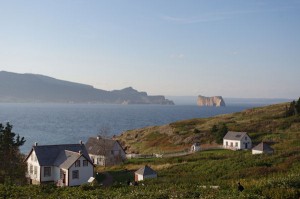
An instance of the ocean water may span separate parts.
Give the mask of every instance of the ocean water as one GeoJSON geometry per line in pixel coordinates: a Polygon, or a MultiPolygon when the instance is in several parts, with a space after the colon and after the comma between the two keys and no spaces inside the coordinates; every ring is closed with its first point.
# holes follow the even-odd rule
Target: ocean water
{"type": "Polygon", "coordinates": [[[25,144],[20,148],[22,153],[27,154],[35,141],[42,145],[49,144],[62,144],[77,143],[81,140],[86,143],[88,137],[97,135],[101,129],[106,128],[110,135],[117,135],[127,130],[139,128],[166,124],[180,120],[195,118],[202,118],[229,113],[238,112],[251,107],[260,106],[257,104],[244,104],[215,108],[217,107],[200,107],[193,105],[176,105],[172,106],[154,105],[110,105],[88,104],[24,104],[4,103],[0,105],[0,123],[10,122],[13,126],[13,131],[26,139],[25,144]]]}

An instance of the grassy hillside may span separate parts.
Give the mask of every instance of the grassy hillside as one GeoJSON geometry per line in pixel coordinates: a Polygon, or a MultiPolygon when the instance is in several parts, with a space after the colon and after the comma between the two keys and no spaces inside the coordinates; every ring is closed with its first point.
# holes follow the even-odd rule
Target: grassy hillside
{"type": "Polygon", "coordinates": [[[150,127],[140,129],[132,130],[125,132],[119,136],[117,138],[126,149],[129,152],[148,154],[155,153],[165,153],[184,150],[188,149],[194,142],[199,141],[203,147],[215,145],[215,139],[211,132],[212,125],[218,125],[225,123],[230,131],[244,131],[248,132],[254,143],[264,141],[278,142],[286,135],[285,132],[287,132],[300,129],[300,118],[295,116],[286,118],[285,113],[287,103],[269,106],[249,109],[242,112],[217,116],[209,118],[194,119],[175,122],[167,125],[150,127]]]}
{"type": "Polygon", "coordinates": [[[121,136],[127,144],[132,144],[131,148],[143,152],[157,151],[156,146],[161,150],[181,150],[190,145],[184,141],[189,137],[199,136],[202,143],[213,144],[213,138],[209,132],[212,125],[226,122],[230,130],[247,131],[256,143],[263,140],[272,141],[272,146],[275,150],[274,154],[251,155],[251,151],[212,150],[208,151],[201,151],[193,154],[180,157],[144,159],[132,159],[121,165],[112,167],[97,167],[98,179],[103,180],[103,171],[108,172],[113,178],[114,184],[109,187],[84,185],[77,187],[58,188],[50,185],[36,186],[31,185],[20,186],[5,184],[0,186],[0,198],[103,198],[124,199],[143,198],[147,199],[190,198],[232,199],[239,198],[268,199],[279,199],[283,198],[294,199],[300,198],[300,116],[285,117],[285,103],[266,107],[247,110],[243,112],[219,116],[211,118],[182,121],[159,127],[151,127],[127,132],[121,136]],[[133,182],[134,171],[146,164],[156,170],[159,178],[147,180],[137,186],[127,186],[126,182],[129,178],[133,182]],[[237,192],[237,182],[241,182],[245,189],[243,192],[237,192]],[[172,143],[172,136],[177,136],[178,143],[172,143]],[[139,144],[133,141],[139,139],[139,144]],[[215,185],[219,188],[209,188],[215,185]],[[132,138],[128,139],[128,133],[132,138]],[[139,132],[143,134],[137,136],[139,132]]]}

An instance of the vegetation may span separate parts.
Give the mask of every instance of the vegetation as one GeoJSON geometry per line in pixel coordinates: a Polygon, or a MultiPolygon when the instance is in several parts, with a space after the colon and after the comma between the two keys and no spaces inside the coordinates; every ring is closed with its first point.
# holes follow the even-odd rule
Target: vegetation
{"type": "Polygon", "coordinates": [[[24,162],[23,163],[24,156],[20,153],[19,148],[21,146],[25,143],[25,141],[24,137],[21,138],[20,136],[11,131],[13,126],[8,123],[4,127],[0,122],[0,183],[23,183],[25,178],[25,174],[26,166],[24,162]]]}
{"type": "MultiPolygon", "coordinates": [[[[131,152],[144,154],[161,153],[167,153],[177,151],[183,151],[189,149],[192,144],[199,141],[202,147],[206,147],[215,146],[221,143],[223,135],[226,131],[226,127],[230,131],[239,131],[248,132],[255,144],[262,141],[268,141],[272,142],[278,140],[280,136],[284,136],[290,129],[295,129],[300,128],[299,124],[300,120],[299,114],[288,116],[286,110],[290,103],[284,103],[265,107],[253,108],[240,112],[236,113],[221,115],[209,118],[199,118],[175,122],[167,125],[150,127],[128,131],[123,133],[119,136],[117,138],[127,151],[129,154],[131,152]]],[[[300,99],[294,105],[300,104],[300,99]]]]}
{"type": "Polygon", "coordinates": [[[0,198],[112,198],[116,199],[147,198],[237,198],[267,199],[272,198],[300,198],[300,115],[286,116],[286,103],[267,107],[255,108],[238,113],[223,115],[211,118],[187,120],[160,127],[151,127],[125,133],[120,137],[125,138],[129,147],[128,141],[139,140],[138,150],[147,152],[145,147],[149,146],[153,148],[168,149],[187,145],[183,142],[190,137],[197,136],[202,144],[212,142],[218,131],[227,128],[233,131],[247,131],[255,144],[262,141],[268,141],[275,150],[274,154],[251,155],[251,151],[212,150],[202,151],[181,157],[138,159],[132,159],[121,165],[112,167],[96,167],[98,184],[92,185],[84,185],[77,187],[70,187],[58,188],[52,185],[32,186],[34,185],[19,186],[8,184],[0,184],[0,198]],[[144,181],[137,186],[128,186],[126,182],[134,179],[134,171],[146,164],[158,172],[158,178],[144,181]],[[113,185],[107,188],[100,185],[104,178],[103,172],[108,172],[114,179],[113,185]],[[168,139],[172,139],[172,136],[178,136],[175,141],[181,137],[181,143],[168,145],[168,139]],[[243,193],[237,190],[238,181],[245,187],[243,193]]]}
{"type": "Polygon", "coordinates": [[[287,117],[295,115],[299,115],[300,113],[300,96],[297,102],[296,101],[292,101],[289,106],[290,107],[286,107],[286,115],[287,117]]]}
{"type": "Polygon", "coordinates": [[[212,130],[211,128],[211,132],[215,139],[216,143],[221,144],[223,143],[223,137],[227,134],[228,130],[227,125],[224,123],[223,123],[219,125],[219,128],[217,125],[213,125],[212,130]]]}

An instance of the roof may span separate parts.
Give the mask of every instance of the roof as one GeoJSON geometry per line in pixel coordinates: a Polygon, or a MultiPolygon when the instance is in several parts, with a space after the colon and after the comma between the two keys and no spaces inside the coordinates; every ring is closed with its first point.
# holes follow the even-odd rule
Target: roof
{"type": "Polygon", "coordinates": [[[90,137],[87,142],[86,144],[86,148],[89,154],[100,155],[105,155],[105,152],[103,151],[106,151],[106,154],[111,151],[116,143],[119,145],[120,145],[120,148],[122,148],[120,144],[115,140],[102,138],[100,137],[90,137]]]}
{"type": "Polygon", "coordinates": [[[32,151],[35,151],[40,166],[61,166],[64,168],[70,168],[67,166],[71,166],[74,162],[76,160],[81,156],[84,156],[88,161],[92,162],[88,154],[84,144],[62,144],[60,145],[41,145],[33,146],[29,154],[26,158],[25,160],[27,160],[30,155],[31,155],[32,151]]]}
{"type": "Polygon", "coordinates": [[[70,168],[70,167],[81,155],[81,154],[77,152],[67,151],[69,150],[64,150],[63,152],[62,150],[56,159],[54,163],[54,167],[55,166],[66,169],[70,168]]]}
{"type": "Polygon", "coordinates": [[[135,172],[137,174],[144,175],[142,176],[148,175],[152,175],[157,174],[155,171],[148,166],[146,166],[148,165],[144,166],[135,172]]]}
{"type": "Polygon", "coordinates": [[[230,140],[240,140],[246,135],[248,134],[245,132],[237,132],[229,131],[224,137],[223,139],[230,140]]]}
{"type": "Polygon", "coordinates": [[[252,150],[265,151],[274,151],[274,149],[270,147],[267,143],[263,142],[262,142],[253,148],[252,149],[252,150]]]}

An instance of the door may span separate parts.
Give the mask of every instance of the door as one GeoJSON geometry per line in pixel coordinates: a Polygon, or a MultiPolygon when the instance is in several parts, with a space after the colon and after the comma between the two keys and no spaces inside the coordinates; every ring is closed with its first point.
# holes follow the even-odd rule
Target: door
{"type": "Polygon", "coordinates": [[[248,147],[248,143],[245,143],[245,149],[249,148],[248,147]]]}

